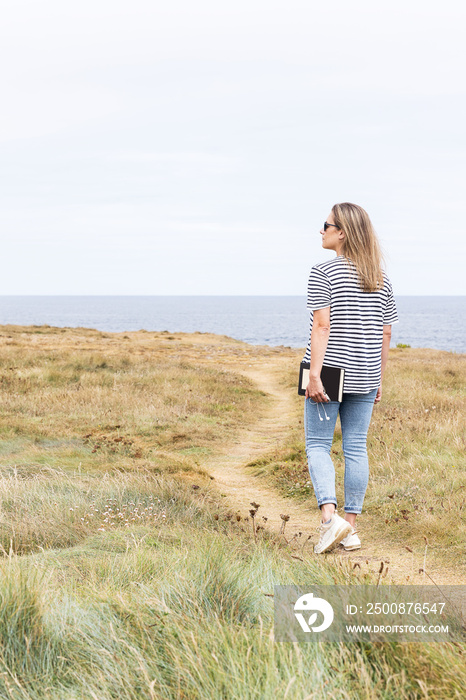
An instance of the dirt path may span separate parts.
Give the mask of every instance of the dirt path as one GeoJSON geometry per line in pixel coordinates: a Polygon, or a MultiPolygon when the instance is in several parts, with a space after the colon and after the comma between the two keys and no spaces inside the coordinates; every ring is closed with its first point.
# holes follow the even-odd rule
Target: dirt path
{"type": "Polygon", "coordinates": [[[296,419],[292,396],[281,388],[278,379],[280,363],[261,362],[241,368],[236,365],[235,370],[251,379],[270,396],[269,406],[265,414],[254,424],[242,431],[235,443],[225,446],[223,455],[210,458],[204,465],[231,508],[240,511],[242,515],[247,515],[251,502],[259,503],[258,521],[262,526],[261,516],[267,516],[266,529],[278,533],[282,524],[281,514],[288,514],[290,518],[285,531],[288,539],[301,530],[303,534],[298,541],[303,542],[309,535],[313,535],[303,550],[306,557],[320,556],[349,559],[361,566],[361,571],[379,571],[381,561],[388,570],[387,579],[398,584],[429,584],[433,581],[437,584],[466,584],[466,577],[457,571],[445,567],[427,554],[426,569],[432,580],[418,571],[424,564],[423,554],[412,554],[398,545],[394,546],[372,533],[367,521],[362,515],[357,524],[363,548],[354,552],[347,552],[340,547],[325,555],[314,555],[313,546],[318,540],[317,527],[319,523],[319,516],[313,493],[308,507],[283,496],[272,487],[268,486],[264,479],[253,476],[245,469],[245,465],[255,459],[272,451],[276,445],[286,439],[290,426],[296,419]]]}

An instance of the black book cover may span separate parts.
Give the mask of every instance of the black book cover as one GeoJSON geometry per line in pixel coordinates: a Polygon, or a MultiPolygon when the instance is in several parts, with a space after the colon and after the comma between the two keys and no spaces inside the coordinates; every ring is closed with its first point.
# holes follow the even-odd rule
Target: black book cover
{"type": "MultiPolygon", "coordinates": [[[[343,395],[344,373],[346,372],[341,368],[330,367],[323,365],[321,372],[321,379],[325,390],[331,401],[342,401],[343,395]]],[[[301,362],[300,367],[298,394],[304,396],[309,379],[310,362],[301,362]]]]}

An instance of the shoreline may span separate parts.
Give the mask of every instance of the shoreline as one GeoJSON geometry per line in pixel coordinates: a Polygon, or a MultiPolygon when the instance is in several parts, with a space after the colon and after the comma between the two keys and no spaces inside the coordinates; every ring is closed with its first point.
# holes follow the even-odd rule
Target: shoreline
{"type": "MultiPolygon", "coordinates": [[[[21,332],[32,335],[38,335],[51,332],[62,333],[67,331],[74,332],[97,333],[102,337],[133,336],[140,334],[156,337],[170,337],[174,339],[182,339],[186,337],[196,337],[201,336],[205,338],[222,339],[259,349],[264,348],[286,350],[304,355],[305,346],[296,346],[280,344],[262,343],[254,343],[225,334],[206,331],[186,331],[158,330],[148,330],[143,328],[136,330],[104,330],[87,326],[58,326],[46,324],[0,324],[0,335],[10,332],[21,332]]],[[[398,345],[390,345],[390,351],[423,351],[445,353],[449,355],[459,356],[466,355],[466,351],[447,350],[425,346],[413,346],[402,343],[398,345]]]]}
{"type": "MultiPolygon", "coordinates": [[[[92,328],[102,332],[127,333],[145,329],[149,332],[190,333],[211,333],[235,338],[254,345],[284,346],[298,349],[307,346],[309,331],[309,314],[304,296],[271,297],[267,296],[121,296],[15,297],[0,297],[0,325],[29,326],[60,328],[92,328]]],[[[461,354],[466,353],[466,327],[462,322],[466,309],[466,297],[450,296],[446,297],[396,297],[399,319],[392,329],[392,346],[402,343],[415,348],[437,349],[461,354]]]]}

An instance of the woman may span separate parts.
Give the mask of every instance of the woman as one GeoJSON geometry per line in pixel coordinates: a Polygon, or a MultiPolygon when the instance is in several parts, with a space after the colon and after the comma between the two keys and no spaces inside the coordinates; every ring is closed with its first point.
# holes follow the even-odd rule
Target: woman
{"type": "Polygon", "coordinates": [[[356,516],[361,513],[369,475],[366,440],[374,403],[380,402],[382,394],[382,379],[388,356],[392,324],[398,320],[391,284],[382,267],[382,256],[377,238],[368,215],[361,207],[349,202],[334,205],[321,231],[323,248],[335,251],[336,257],[327,262],[316,265],[311,270],[308,287],[308,306],[311,310],[311,334],[304,361],[310,362],[310,373],[305,402],[305,429],[306,451],[310,474],[321,513],[320,539],[314,550],[316,554],[328,551],[341,543],[346,550],[359,549],[361,544],[355,528],[356,516]],[[340,417],[345,463],[345,519],[336,514],[335,471],[330,455],[336,421],[338,413],[340,417]],[[345,369],[342,401],[328,401],[320,376],[322,364],[345,369]]]}

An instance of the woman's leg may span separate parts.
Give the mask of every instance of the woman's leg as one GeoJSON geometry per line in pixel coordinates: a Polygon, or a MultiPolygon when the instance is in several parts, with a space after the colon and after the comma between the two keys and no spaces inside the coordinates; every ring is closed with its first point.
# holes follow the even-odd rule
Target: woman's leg
{"type": "Polygon", "coordinates": [[[354,526],[356,515],[361,513],[369,475],[369,468],[366,443],[368,431],[377,390],[375,389],[365,394],[344,394],[340,407],[340,414],[345,462],[345,477],[344,481],[345,493],[345,507],[346,519],[354,526]]]}
{"type": "MultiPolygon", "coordinates": [[[[306,452],[308,461],[308,466],[319,508],[326,504],[334,504],[336,509],[337,501],[335,491],[335,472],[333,463],[330,457],[330,453],[339,406],[339,402],[317,403],[309,399],[305,399],[305,412],[304,416],[306,452]]],[[[324,520],[332,516],[325,511],[326,517],[321,518],[324,520]]]]}

